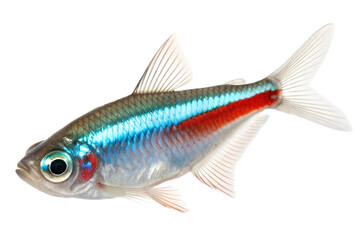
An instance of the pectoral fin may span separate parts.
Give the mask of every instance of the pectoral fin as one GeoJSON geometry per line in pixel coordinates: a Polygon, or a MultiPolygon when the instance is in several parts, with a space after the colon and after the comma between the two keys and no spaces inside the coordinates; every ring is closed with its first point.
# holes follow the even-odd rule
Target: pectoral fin
{"type": "Polygon", "coordinates": [[[162,205],[169,208],[174,209],[181,212],[186,212],[187,210],[179,195],[176,190],[171,189],[166,187],[158,188],[126,188],[122,187],[112,186],[101,184],[101,189],[108,194],[113,197],[121,197],[131,199],[146,198],[150,198],[162,205]]]}
{"type": "Polygon", "coordinates": [[[183,201],[181,200],[179,195],[176,190],[174,190],[170,188],[164,188],[166,187],[162,188],[150,188],[147,193],[151,198],[160,204],[166,207],[177,210],[181,212],[186,212],[187,210],[183,201]]]}

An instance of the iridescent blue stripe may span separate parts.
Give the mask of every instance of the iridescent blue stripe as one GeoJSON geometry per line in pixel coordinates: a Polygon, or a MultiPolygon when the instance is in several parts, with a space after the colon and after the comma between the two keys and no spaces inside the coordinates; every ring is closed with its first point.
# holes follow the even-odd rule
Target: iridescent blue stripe
{"type": "Polygon", "coordinates": [[[183,121],[202,113],[209,111],[236,101],[252,97],[260,93],[271,90],[276,90],[276,86],[270,82],[265,83],[250,85],[243,88],[243,90],[238,92],[231,92],[218,96],[214,96],[203,98],[199,100],[197,99],[173,106],[167,107],[150,112],[135,116],[118,124],[103,127],[100,131],[91,134],[80,139],[81,142],[85,142],[94,147],[104,145],[118,141],[127,137],[131,138],[135,136],[153,129],[163,129],[168,126],[176,125],[183,121]]]}

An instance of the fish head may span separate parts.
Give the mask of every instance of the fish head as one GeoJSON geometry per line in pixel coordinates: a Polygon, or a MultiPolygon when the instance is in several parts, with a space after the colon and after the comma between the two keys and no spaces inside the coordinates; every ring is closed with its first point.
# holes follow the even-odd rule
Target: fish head
{"type": "Polygon", "coordinates": [[[96,198],[100,191],[97,183],[99,178],[97,157],[94,151],[88,146],[84,144],[66,140],[60,141],[53,141],[50,139],[32,145],[27,151],[24,158],[19,161],[16,171],[17,175],[23,180],[32,186],[43,192],[54,196],[65,197],[96,198]]]}

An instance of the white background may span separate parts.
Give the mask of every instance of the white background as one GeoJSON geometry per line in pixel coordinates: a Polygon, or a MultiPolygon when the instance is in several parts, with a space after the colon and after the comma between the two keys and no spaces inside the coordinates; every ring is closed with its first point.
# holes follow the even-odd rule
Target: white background
{"type": "Polygon", "coordinates": [[[360,239],[360,191],[359,122],[360,16],[357,1],[176,1],[14,1],[0,2],[0,61],[1,147],[0,184],[1,188],[0,221],[0,239],[234,239],[360,239]],[[336,24],[331,48],[313,83],[315,88],[345,112],[352,124],[353,132],[339,132],[284,113],[269,110],[271,117],[236,166],[236,198],[230,198],[203,185],[189,174],[168,184],[180,190],[191,211],[182,214],[151,202],[137,203],[124,199],[92,201],[57,198],[42,193],[21,181],[15,173],[16,165],[30,145],[49,136],[75,118],[98,106],[130,94],[153,55],[171,33],[178,35],[186,57],[193,69],[194,81],[185,88],[204,87],[223,83],[234,78],[243,77],[249,82],[261,79],[281,65],[313,32],[330,21],[336,24]]]}

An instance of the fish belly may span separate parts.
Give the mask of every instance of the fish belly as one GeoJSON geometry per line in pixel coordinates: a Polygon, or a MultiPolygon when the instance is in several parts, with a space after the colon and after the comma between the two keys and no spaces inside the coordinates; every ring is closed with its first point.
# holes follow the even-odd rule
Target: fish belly
{"type": "Polygon", "coordinates": [[[112,146],[118,154],[109,154],[105,159],[113,158],[111,161],[102,163],[102,174],[105,183],[115,186],[119,186],[131,188],[147,187],[159,184],[165,181],[182,176],[191,170],[191,168],[208,154],[215,148],[219,141],[225,139],[238,124],[249,116],[246,116],[222,127],[214,131],[210,128],[202,129],[184,129],[181,125],[169,127],[161,131],[155,131],[131,142],[123,143],[119,143],[112,146]]]}

